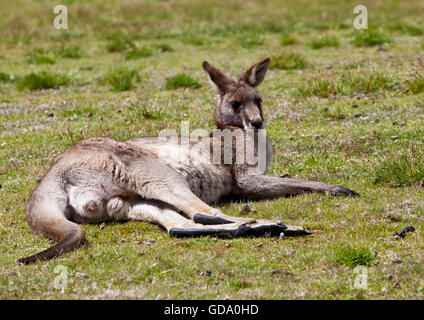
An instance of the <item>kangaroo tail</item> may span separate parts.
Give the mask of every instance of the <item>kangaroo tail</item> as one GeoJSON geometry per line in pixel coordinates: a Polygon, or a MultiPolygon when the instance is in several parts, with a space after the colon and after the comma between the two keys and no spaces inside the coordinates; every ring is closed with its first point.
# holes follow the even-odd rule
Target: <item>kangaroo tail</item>
{"type": "Polygon", "coordinates": [[[62,253],[71,251],[77,248],[81,245],[85,243],[85,238],[84,231],[78,226],[71,222],[68,223],[76,226],[72,230],[68,231],[65,237],[54,246],[38,253],[29,256],[18,260],[18,263],[23,264],[29,264],[37,262],[39,260],[50,259],[56,257],[62,253]]]}
{"type": "Polygon", "coordinates": [[[43,259],[50,259],[56,257],[62,253],[71,251],[77,248],[86,242],[84,230],[76,224],[68,220],[65,216],[65,212],[67,200],[67,196],[61,188],[54,188],[54,192],[51,188],[52,186],[40,184],[38,190],[35,191],[28,203],[27,208],[27,219],[32,232],[40,236],[47,237],[57,242],[57,244],[50,248],[30,256],[17,260],[21,264],[28,264],[36,262],[43,259]]]}

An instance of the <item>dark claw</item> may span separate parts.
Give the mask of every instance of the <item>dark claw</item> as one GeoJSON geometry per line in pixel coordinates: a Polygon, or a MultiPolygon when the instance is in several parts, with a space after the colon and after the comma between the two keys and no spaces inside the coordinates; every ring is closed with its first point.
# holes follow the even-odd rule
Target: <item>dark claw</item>
{"type": "Polygon", "coordinates": [[[250,226],[241,234],[236,235],[238,236],[256,237],[267,236],[265,235],[276,237],[274,236],[278,236],[287,229],[287,226],[281,223],[277,223],[279,224],[268,225],[264,225],[254,226],[252,227],[250,226]]]}
{"type": "Polygon", "coordinates": [[[286,230],[285,232],[284,230],[284,235],[287,236],[306,236],[311,235],[314,233],[307,230],[286,230]]]}
{"type": "Polygon", "coordinates": [[[360,194],[350,189],[346,188],[342,186],[337,186],[334,188],[329,190],[329,194],[333,196],[337,196],[342,195],[352,197],[360,197],[360,194]]]}
{"type": "Polygon", "coordinates": [[[194,215],[193,220],[195,223],[199,223],[205,225],[211,225],[228,224],[233,222],[231,221],[229,221],[219,217],[213,216],[209,216],[198,213],[194,215]]]}

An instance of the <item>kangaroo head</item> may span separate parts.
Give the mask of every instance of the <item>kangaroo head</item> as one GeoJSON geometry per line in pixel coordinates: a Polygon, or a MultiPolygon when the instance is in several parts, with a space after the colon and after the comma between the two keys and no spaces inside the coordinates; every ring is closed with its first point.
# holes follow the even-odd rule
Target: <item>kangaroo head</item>
{"type": "Polygon", "coordinates": [[[246,129],[261,129],[265,127],[265,123],[263,117],[261,104],[262,100],[260,95],[256,88],[263,80],[270,64],[270,59],[268,58],[250,67],[239,79],[237,83],[222,72],[205,61],[202,66],[219,93],[220,99],[214,115],[217,126],[221,129],[230,126],[246,129]]]}

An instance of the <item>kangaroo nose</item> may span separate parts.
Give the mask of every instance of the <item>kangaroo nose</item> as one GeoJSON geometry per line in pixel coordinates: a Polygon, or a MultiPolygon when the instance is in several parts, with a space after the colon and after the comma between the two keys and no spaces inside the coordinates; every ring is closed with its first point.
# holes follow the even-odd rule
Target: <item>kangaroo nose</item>
{"type": "Polygon", "coordinates": [[[257,120],[251,122],[251,125],[257,129],[260,129],[261,128],[263,123],[261,119],[257,119],[257,120]]]}

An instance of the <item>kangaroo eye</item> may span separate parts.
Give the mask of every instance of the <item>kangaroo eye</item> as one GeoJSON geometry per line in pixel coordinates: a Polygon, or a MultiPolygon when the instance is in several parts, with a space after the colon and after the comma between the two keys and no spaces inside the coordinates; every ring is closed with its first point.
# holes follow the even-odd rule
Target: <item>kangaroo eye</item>
{"type": "Polygon", "coordinates": [[[236,110],[240,108],[241,104],[241,103],[237,101],[234,101],[229,104],[233,107],[232,108],[236,110]]]}

